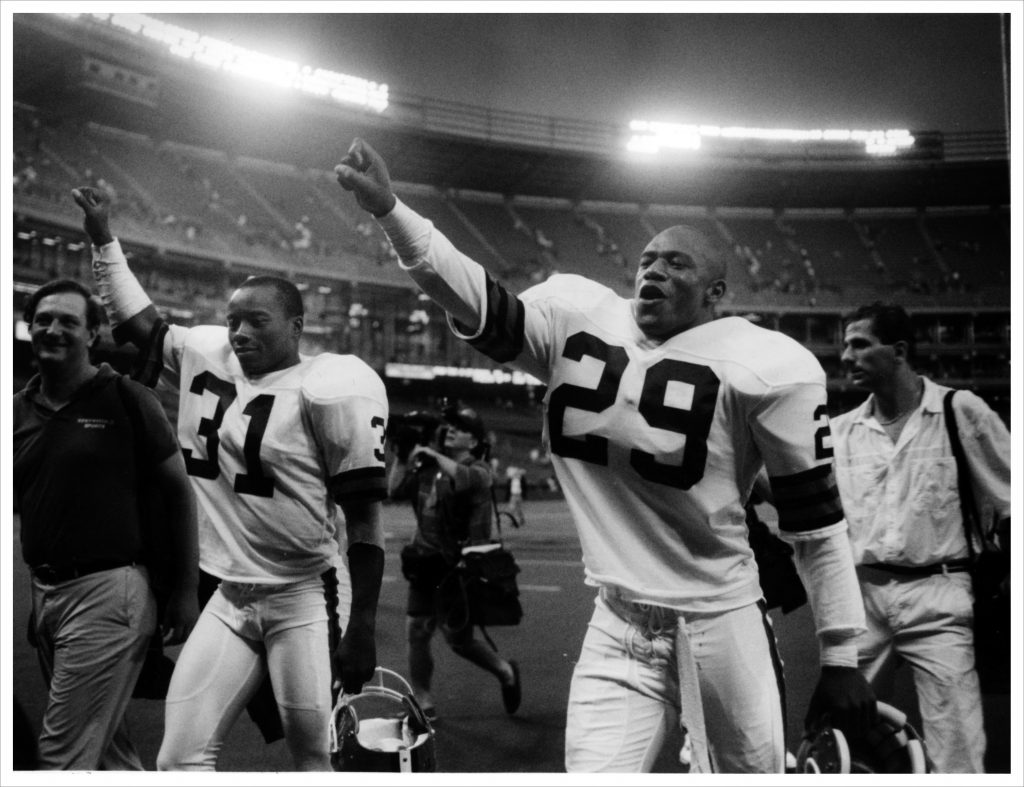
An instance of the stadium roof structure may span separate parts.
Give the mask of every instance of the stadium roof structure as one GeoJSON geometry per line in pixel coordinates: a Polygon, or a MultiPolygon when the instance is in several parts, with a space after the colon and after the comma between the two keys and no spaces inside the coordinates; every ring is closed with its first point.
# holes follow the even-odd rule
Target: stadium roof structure
{"type": "Polygon", "coordinates": [[[384,112],[343,107],[314,97],[265,88],[176,57],[142,37],[85,17],[75,20],[44,14],[14,15],[14,99],[64,124],[94,122],[148,136],[313,169],[331,170],[355,136],[362,136],[384,154],[394,180],[430,185],[438,189],[587,201],[715,207],[832,208],[1004,207],[1011,201],[1007,133],[948,134],[910,130],[920,142],[910,154],[878,159],[851,148],[745,146],[693,156],[678,153],[662,158],[641,158],[626,151],[627,128],[490,110],[446,101],[394,94],[384,112]]]}

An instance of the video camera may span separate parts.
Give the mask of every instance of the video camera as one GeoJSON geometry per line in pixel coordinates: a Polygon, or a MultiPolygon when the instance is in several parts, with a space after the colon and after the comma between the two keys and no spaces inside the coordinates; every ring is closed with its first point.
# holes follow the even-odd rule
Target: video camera
{"type": "Polygon", "coordinates": [[[389,426],[389,438],[392,442],[397,458],[404,463],[415,446],[424,445],[440,450],[444,447],[444,431],[450,424],[474,433],[478,439],[478,444],[473,452],[476,457],[485,459],[489,456],[490,445],[486,438],[482,422],[474,410],[462,407],[458,400],[444,398],[440,413],[424,411],[414,411],[404,414],[391,415],[389,426]]]}
{"type": "Polygon", "coordinates": [[[410,451],[418,445],[438,446],[438,430],[444,424],[443,419],[440,415],[424,411],[412,411],[405,414],[393,414],[390,418],[388,430],[397,458],[403,463],[407,461],[410,451]]]}

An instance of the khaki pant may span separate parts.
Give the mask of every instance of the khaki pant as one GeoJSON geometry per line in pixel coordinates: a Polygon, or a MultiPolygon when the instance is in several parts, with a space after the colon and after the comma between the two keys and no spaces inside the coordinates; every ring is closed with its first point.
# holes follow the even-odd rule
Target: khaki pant
{"type": "Polygon", "coordinates": [[[918,577],[899,576],[862,566],[858,570],[865,609],[867,630],[857,641],[860,670],[871,683],[880,699],[885,700],[892,689],[894,667],[901,659],[910,665],[922,718],[922,734],[927,752],[939,773],[983,773],[986,742],[980,687],[974,665],[972,593],[970,575],[964,572],[918,577]]]}
{"type": "Polygon", "coordinates": [[[144,660],[149,641],[157,626],[156,604],[145,568],[132,565],[95,573],[52,586],[33,579],[32,595],[38,658],[50,690],[39,741],[39,768],[49,770],[142,770],[142,765],[127,732],[124,716],[144,660]]]}

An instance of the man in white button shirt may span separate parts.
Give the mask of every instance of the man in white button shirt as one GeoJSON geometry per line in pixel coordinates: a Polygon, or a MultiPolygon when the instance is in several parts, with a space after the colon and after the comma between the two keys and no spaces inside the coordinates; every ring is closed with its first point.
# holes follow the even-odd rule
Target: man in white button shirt
{"type": "MultiPolygon", "coordinates": [[[[853,384],[871,392],[864,404],[832,420],[836,472],[865,606],[867,631],[858,641],[859,666],[883,701],[892,683],[894,668],[901,658],[911,666],[922,716],[923,733],[929,754],[939,772],[983,772],[986,742],[980,690],[975,665],[971,580],[967,570],[968,552],[958,490],[958,475],[944,417],[943,398],[948,389],[913,371],[914,333],[909,315],[899,306],[876,304],[860,308],[847,320],[842,358],[853,384]]],[[[1010,506],[1009,432],[999,417],[980,397],[968,391],[958,391],[952,400],[982,523],[995,524],[1007,547],[1010,506]]]]}

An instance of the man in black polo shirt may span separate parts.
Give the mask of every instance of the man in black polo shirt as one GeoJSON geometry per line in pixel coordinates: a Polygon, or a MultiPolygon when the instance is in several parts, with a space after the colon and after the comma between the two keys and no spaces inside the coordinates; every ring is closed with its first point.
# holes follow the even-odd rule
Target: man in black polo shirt
{"type": "Polygon", "coordinates": [[[22,551],[32,574],[32,621],[30,630],[50,692],[39,739],[40,769],[118,770],[143,768],[124,726],[124,715],[157,623],[157,607],[146,562],[146,546],[155,540],[139,513],[146,484],[151,482],[163,501],[167,533],[159,535],[169,552],[171,585],[162,624],[165,644],[177,644],[185,640],[198,615],[196,588],[198,572],[195,502],[173,430],[153,393],[116,373],[107,365],[93,366],[88,355],[99,334],[101,308],[86,287],[71,279],[47,282],[32,295],[24,312],[39,373],[14,398],[14,484],[20,510],[22,551]]]}

